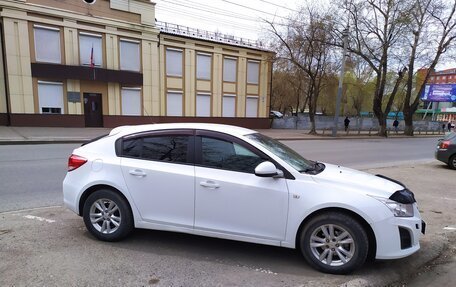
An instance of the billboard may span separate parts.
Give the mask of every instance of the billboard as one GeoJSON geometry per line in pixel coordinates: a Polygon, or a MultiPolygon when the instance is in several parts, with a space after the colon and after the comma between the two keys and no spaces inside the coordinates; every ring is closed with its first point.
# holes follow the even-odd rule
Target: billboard
{"type": "Polygon", "coordinates": [[[431,102],[456,102],[456,84],[432,84],[430,85],[426,85],[422,95],[421,96],[421,100],[431,102]]]}

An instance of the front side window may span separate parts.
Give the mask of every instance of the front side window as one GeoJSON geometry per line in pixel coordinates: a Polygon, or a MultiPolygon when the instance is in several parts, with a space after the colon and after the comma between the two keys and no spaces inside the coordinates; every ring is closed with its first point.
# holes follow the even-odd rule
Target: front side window
{"type": "Polygon", "coordinates": [[[102,57],[102,35],[81,32],[79,35],[80,57],[80,61],[81,65],[92,66],[97,66],[101,67],[103,62],[102,57]]]}
{"type": "Polygon", "coordinates": [[[189,138],[188,136],[176,135],[164,135],[162,136],[146,136],[138,138],[126,139],[123,141],[122,154],[123,156],[137,158],[147,160],[175,163],[187,163],[187,154],[189,138]]]}
{"type": "Polygon", "coordinates": [[[202,151],[201,152],[202,156],[201,165],[205,167],[214,168],[247,173],[253,173],[257,165],[264,161],[262,158],[248,149],[236,143],[219,139],[208,137],[202,137],[201,140],[202,151]]]}
{"type": "Polygon", "coordinates": [[[136,71],[140,71],[140,48],[139,41],[120,39],[120,70],[136,71]]]}
{"type": "Polygon", "coordinates": [[[34,25],[34,33],[35,53],[35,57],[37,62],[57,63],[60,64],[61,62],[61,52],[60,33],[60,29],[38,25],[34,25]]]}
{"type": "Polygon", "coordinates": [[[40,113],[47,114],[62,114],[63,110],[63,84],[59,82],[54,82],[38,81],[38,97],[39,107],[40,113]]]}
{"type": "Polygon", "coordinates": [[[295,169],[300,172],[304,172],[313,171],[317,169],[314,162],[306,159],[290,148],[280,142],[258,133],[256,133],[247,135],[247,137],[265,148],[269,151],[274,154],[280,158],[295,169]]]}
{"type": "Polygon", "coordinates": [[[223,81],[228,82],[236,82],[236,76],[237,60],[234,58],[229,58],[225,57],[224,59],[223,66],[223,81]]]}
{"type": "Polygon", "coordinates": [[[166,48],[166,75],[169,76],[182,77],[183,63],[183,54],[182,50],[168,48],[167,50],[166,48]]]}

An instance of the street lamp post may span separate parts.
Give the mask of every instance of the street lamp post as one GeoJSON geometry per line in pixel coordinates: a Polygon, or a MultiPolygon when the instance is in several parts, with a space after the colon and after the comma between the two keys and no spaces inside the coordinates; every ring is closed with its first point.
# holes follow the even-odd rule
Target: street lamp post
{"type": "Polygon", "coordinates": [[[347,28],[343,30],[342,34],[343,38],[343,52],[342,65],[339,78],[339,82],[336,100],[336,104],[334,121],[332,133],[332,136],[335,137],[337,136],[338,123],[340,108],[342,92],[342,88],[344,75],[345,66],[347,50],[348,38],[349,29],[347,25],[347,28]]]}

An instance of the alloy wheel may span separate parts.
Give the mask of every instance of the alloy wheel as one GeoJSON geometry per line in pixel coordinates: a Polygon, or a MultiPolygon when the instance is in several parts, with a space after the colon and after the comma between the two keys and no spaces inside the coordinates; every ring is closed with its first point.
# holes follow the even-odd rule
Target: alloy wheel
{"type": "Polygon", "coordinates": [[[117,231],[121,223],[121,215],[120,210],[117,204],[113,200],[103,198],[97,200],[91,205],[90,210],[90,220],[94,228],[99,232],[105,234],[111,234],[117,231]]]}
{"type": "Polygon", "coordinates": [[[310,248],[313,255],[322,263],[331,266],[341,266],[349,262],[354,255],[356,246],[352,236],[349,232],[340,226],[333,224],[326,224],[318,227],[314,230],[310,238],[310,248]]]}

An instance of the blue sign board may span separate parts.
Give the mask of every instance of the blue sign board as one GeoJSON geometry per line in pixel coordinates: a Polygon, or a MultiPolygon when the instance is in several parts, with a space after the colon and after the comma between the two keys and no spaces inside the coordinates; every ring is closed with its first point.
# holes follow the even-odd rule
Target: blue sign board
{"type": "Polygon", "coordinates": [[[421,100],[429,102],[456,102],[456,84],[433,84],[429,85],[426,85],[422,95],[421,96],[421,100]]]}

